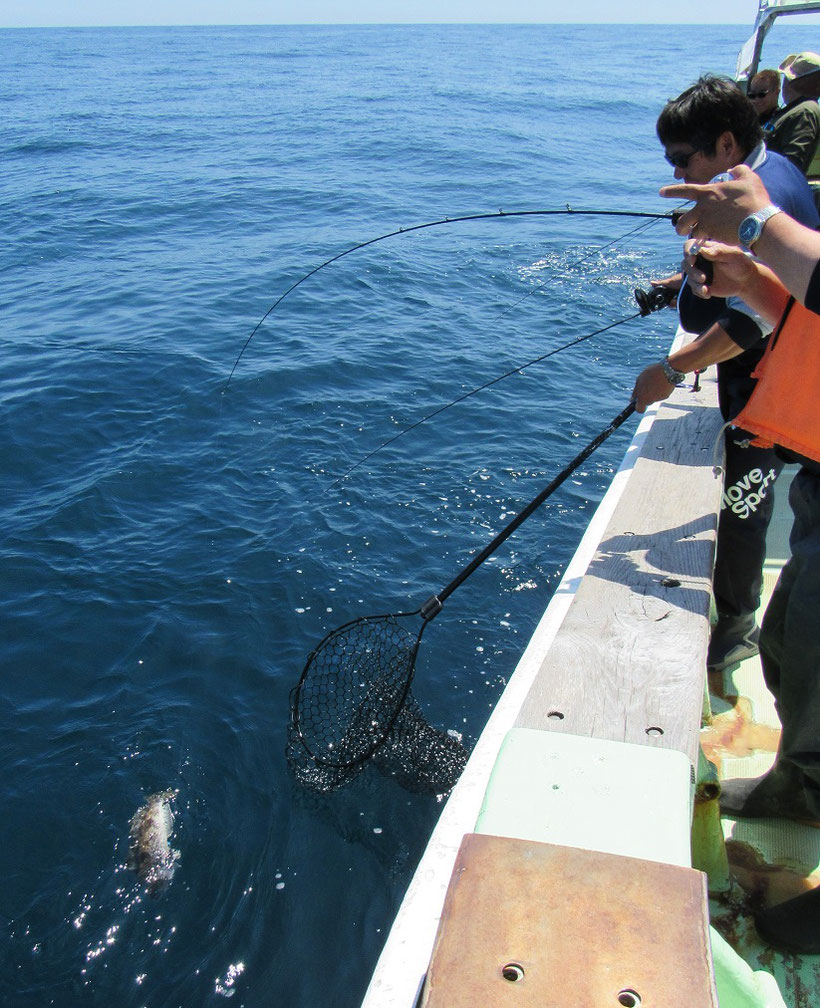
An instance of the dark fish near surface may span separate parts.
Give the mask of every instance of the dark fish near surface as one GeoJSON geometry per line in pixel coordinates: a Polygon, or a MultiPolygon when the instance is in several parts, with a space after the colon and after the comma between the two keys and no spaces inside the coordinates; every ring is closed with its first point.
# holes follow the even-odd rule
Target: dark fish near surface
{"type": "Polygon", "coordinates": [[[168,887],[180,853],[169,846],[173,830],[173,815],[169,804],[177,795],[177,790],[167,790],[149,796],[144,805],[135,814],[130,821],[128,867],[136,871],[138,878],[144,883],[150,895],[158,895],[168,887]]]}

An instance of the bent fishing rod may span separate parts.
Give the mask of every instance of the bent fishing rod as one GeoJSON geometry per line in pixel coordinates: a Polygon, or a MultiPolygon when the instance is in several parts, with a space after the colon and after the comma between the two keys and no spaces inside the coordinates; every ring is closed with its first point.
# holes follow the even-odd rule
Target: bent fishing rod
{"type": "Polygon", "coordinates": [[[357,244],[329,258],[299,278],[279,296],[258,322],[243,345],[236,359],[223,389],[223,394],[226,393],[238,365],[253,338],[267,319],[291,293],[322,270],[350,254],[397,236],[445,225],[483,220],[497,220],[511,218],[559,216],[584,216],[640,218],[657,220],[666,219],[675,223],[680,211],[659,213],[610,209],[576,209],[567,204],[564,209],[508,211],[500,209],[496,212],[449,217],[401,228],[357,244]]]}

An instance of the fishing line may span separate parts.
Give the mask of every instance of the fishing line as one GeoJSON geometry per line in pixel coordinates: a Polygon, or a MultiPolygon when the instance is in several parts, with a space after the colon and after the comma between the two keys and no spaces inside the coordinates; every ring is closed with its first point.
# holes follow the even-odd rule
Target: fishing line
{"type": "Polygon", "coordinates": [[[571,270],[596,255],[598,255],[611,248],[620,242],[643,232],[654,226],[658,223],[658,218],[645,221],[606,244],[590,251],[567,267],[571,270]]]}
{"type": "MultiPolygon", "coordinates": [[[[635,295],[640,308],[639,312],[611,323],[599,329],[570,341],[526,363],[513,368],[443,405],[401,430],[360,459],[340,476],[333,481],[331,488],[335,487],[353,472],[383,449],[393,443],[405,434],[457,404],[511,376],[522,373],[527,368],[593,337],[640,317],[644,317],[668,304],[668,297],[664,295],[658,300],[652,300],[642,291],[636,290],[635,295]]],[[[633,229],[604,246],[588,253],[566,268],[573,268],[595,255],[599,254],[625,238],[633,236],[657,224],[657,218],[641,223],[633,229]]],[[[502,317],[538,290],[547,285],[542,283],[519,299],[492,321],[502,317]]]]}
{"type": "Polygon", "coordinates": [[[357,244],[326,260],[302,276],[281,294],[261,318],[250,334],[239,352],[223,389],[223,396],[226,392],[238,365],[254,336],[279,304],[295,290],[320,271],[350,254],[396,236],[444,225],[480,220],[499,219],[513,217],[559,216],[595,216],[645,218],[654,220],[673,219],[670,212],[656,213],[637,211],[594,209],[574,209],[568,205],[564,209],[520,211],[506,211],[502,209],[492,213],[466,215],[457,217],[446,217],[442,219],[395,230],[391,232],[357,244]]]}
{"type": "MultiPolygon", "coordinates": [[[[568,270],[574,269],[594,256],[600,255],[620,242],[626,239],[634,236],[654,226],[658,223],[658,219],[651,219],[641,223],[634,228],[619,236],[603,246],[598,246],[586,253],[578,259],[566,265],[563,269],[568,270]]],[[[489,322],[496,322],[503,318],[534,294],[544,289],[547,285],[546,281],[539,280],[538,284],[498,314],[490,317],[489,322]]],[[[574,345],[574,341],[559,349],[565,349],[570,346],[574,345]]],[[[522,369],[516,369],[508,374],[513,374],[522,369]]],[[[622,321],[630,321],[634,316],[631,317],[622,321]]],[[[590,336],[599,334],[593,332],[590,336]]],[[[529,367],[528,363],[522,367],[529,367]]],[[[589,337],[581,337],[582,340],[589,337]]],[[[500,377],[506,377],[510,375],[504,375],[500,377]]],[[[493,382],[489,382],[488,385],[493,384],[493,382]]],[[[678,211],[673,211],[673,215],[678,211]]],[[[479,391],[482,389],[478,389],[474,391],[479,391]]],[[[454,402],[461,401],[460,399],[454,402]]]]}
{"type": "Polygon", "coordinates": [[[353,472],[383,449],[417,427],[463,401],[511,376],[522,373],[527,368],[578,344],[646,314],[643,310],[631,315],[615,321],[599,329],[570,341],[522,365],[516,367],[492,379],[445,404],[400,431],[359,460],[331,484],[331,488],[343,481],[353,472]]]}
{"type": "MultiPolygon", "coordinates": [[[[574,269],[594,256],[600,255],[620,242],[650,228],[658,223],[657,218],[643,222],[624,234],[619,236],[603,246],[598,246],[586,253],[578,259],[566,265],[563,269],[568,270],[574,269]]],[[[539,279],[536,285],[499,313],[489,318],[490,323],[499,321],[506,316],[535,293],[542,290],[547,286],[546,282],[539,279]]]]}

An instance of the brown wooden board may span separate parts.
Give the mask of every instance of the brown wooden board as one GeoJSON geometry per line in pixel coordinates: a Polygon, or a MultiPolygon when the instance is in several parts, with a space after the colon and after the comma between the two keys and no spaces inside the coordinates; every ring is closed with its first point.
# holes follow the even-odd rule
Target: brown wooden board
{"type": "Polygon", "coordinates": [[[712,977],[704,875],[691,869],[565,847],[469,833],[463,840],[449,888],[421,1002],[422,1008],[640,1008],[718,1008],[712,977]]]}

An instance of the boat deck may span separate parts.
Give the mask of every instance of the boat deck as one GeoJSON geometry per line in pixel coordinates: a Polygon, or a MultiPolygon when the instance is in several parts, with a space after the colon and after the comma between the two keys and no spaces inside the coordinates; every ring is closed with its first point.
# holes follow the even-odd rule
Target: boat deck
{"type": "MultiPolygon", "coordinates": [[[[783,820],[722,819],[731,876],[730,890],[709,900],[712,924],[755,970],[764,969],[774,975],[788,1008],[806,1008],[820,1004],[820,956],[797,956],[778,954],[760,941],[753,926],[752,911],[779,903],[820,884],[820,829],[783,820]]],[[[710,677],[709,685],[713,716],[712,725],[702,730],[701,744],[706,757],[718,767],[720,778],[755,777],[767,772],[774,761],[781,729],[772,696],[764,685],[760,659],[755,656],[710,677]]],[[[787,467],[777,482],[779,504],[768,535],[763,600],[758,622],[789,554],[788,545],[791,513],[785,502],[792,473],[787,467]]]]}

